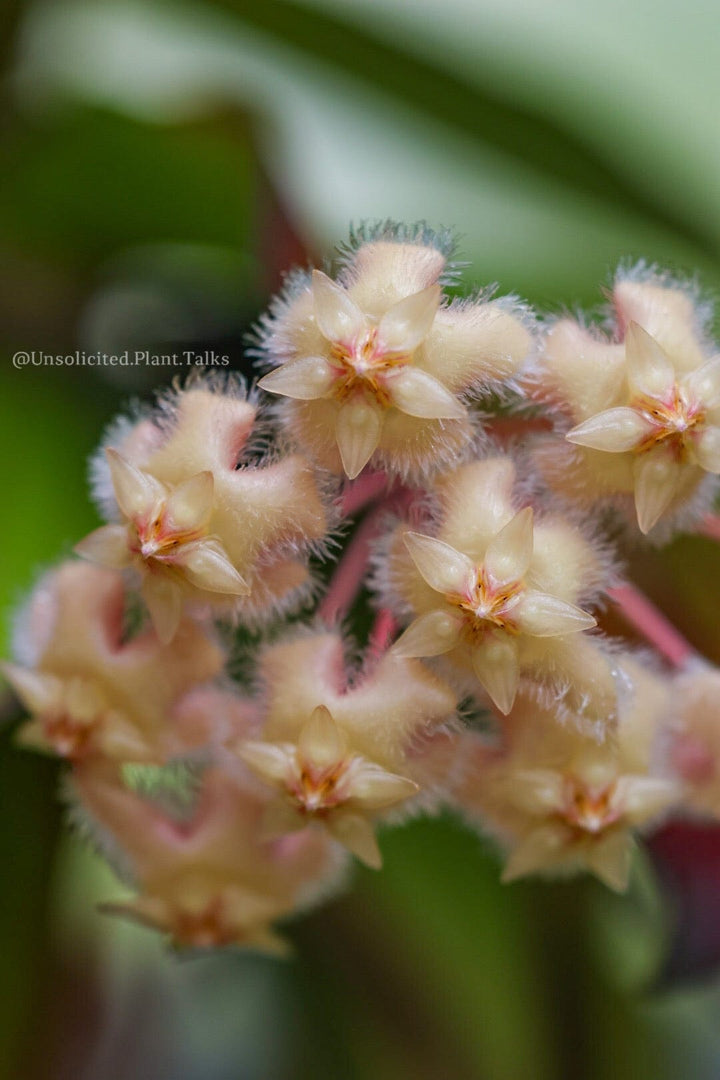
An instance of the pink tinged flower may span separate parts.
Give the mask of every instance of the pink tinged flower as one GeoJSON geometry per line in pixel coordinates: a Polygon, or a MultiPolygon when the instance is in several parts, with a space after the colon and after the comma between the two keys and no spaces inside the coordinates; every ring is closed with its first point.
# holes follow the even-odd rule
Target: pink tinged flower
{"type": "Polygon", "coordinates": [[[118,506],[128,523],[124,525],[107,525],[93,532],[75,547],[80,555],[113,568],[133,566],[142,573],[142,592],[158,635],[164,643],[172,640],[180,621],[185,595],[194,588],[210,592],[240,596],[247,596],[250,588],[230,561],[220,542],[207,532],[213,505],[214,485],[213,474],[208,471],[201,472],[172,487],[164,485],[149,473],[138,469],[113,449],[106,451],[118,506]]]}
{"type": "Polygon", "coordinates": [[[627,390],[628,404],[598,412],[573,428],[566,436],[570,442],[607,453],[631,454],[635,501],[639,527],[645,534],[651,529],[683,491],[690,473],[699,469],[715,474],[720,473],[720,358],[715,358],[688,372],[678,373],[672,361],[657,341],[634,321],[629,323],[625,340],[627,390]]]}
{"type": "Polygon", "coordinates": [[[430,332],[440,304],[441,290],[436,283],[396,302],[377,319],[365,314],[345,289],[319,271],[314,271],[312,286],[314,320],[327,345],[327,356],[304,356],[294,359],[265,375],[258,385],[267,391],[300,400],[331,399],[337,406],[334,434],[346,474],[352,478],[358,475],[380,444],[386,410],[394,408],[410,416],[428,419],[459,419],[465,416],[465,407],[436,377],[412,365],[414,354],[430,332]]]}
{"type": "Polygon", "coordinates": [[[67,563],[43,580],[31,601],[29,614],[32,622],[35,607],[41,612],[43,639],[33,667],[5,665],[6,675],[31,717],[19,730],[18,737],[23,744],[59,754],[76,762],[100,755],[127,761],[155,761],[183,750],[169,719],[186,692],[214,678],[223,667],[224,653],[194,624],[184,620],[171,644],[162,644],[151,630],[126,641],[123,634],[123,581],[115,572],[81,563],[67,563]]]}
{"type": "Polygon", "coordinates": [[[508,713],[512,707],[519,681],[521,668],[518,644],[521,635],[540,638],[562,636],[594,627],[595,619],[578,607],[560,598],[529,587],[526,580],[533,554],[533,513],[529,507],[514,515],[492,539],[480,564],[441,540],[413,532],[404,533],[404,542],[417,569],[425,581],[442,599],[442,606],[416,619],[399,638],[393,649],[398,655],[427,657],[444,654],[461,644],[469,647],[475,674],[501,712],[508,713]]]}
{"type": "Polygon", "coordinates": [[[266,834],[277,835],[303,827],[310,821],[320,821],[336,839],[370,867],[380,868],[381,858],[371,822],[374,812],[400,803],[417,793],[418,785],[410,779],[395,774],[351,750],[348,738],[324,705],[318,705],[300,729],[296,743],[277,743],[249,741],[240,745],[238,753],[257,775],[284,793],[282,802],[271,807],[266,820],[266,834]]]}

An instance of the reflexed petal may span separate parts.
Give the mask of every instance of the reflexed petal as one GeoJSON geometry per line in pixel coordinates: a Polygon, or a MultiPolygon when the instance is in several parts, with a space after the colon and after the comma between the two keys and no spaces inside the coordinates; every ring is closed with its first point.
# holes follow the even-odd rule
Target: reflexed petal
{"type": "Polygon", "coordinates": [[[525,590],[513,611],[513,617],[520,629],[525,633],[538,637],[551,637],[590,629],[596,625],[596,620],[589,614],[574,605],[554,596],[533,590],[525,590]]]}
{"type": "Polygon", "coordinates": [[[240,744],[237,748],[237,754],[255,773],[263,779],[272,783],[284,785],[289,774],[293,770],[294,760],[294,745],[285,743],[277,744],[254,740],[249,740],[240,744]]]}
{"type": "Polygon", "coordinates": [[[343,288],[335,283],[323,272],[315,269],[312,276],[312,290],[316,323],[323,336],[330,342],[352,343],[360,333],[364,331],[368,323],[365,316],[343,288]]]}
{"type": "Polygon", "coordinates": [[[32,670],[9,663],[3,663],[0,668],[16,694],[22,703],[31,713],[40,714],[51,710],[60,703],[62,690],[60,681],[54,676],[40,674],[32,670]]]}
{"type": "Polygon", "coordinates": [[[419,786],[412,780],[389,772],[378,765],[370,762],[364,762],[353,770],[353,778],[349,788],[349,798],[362,805],[364,809],[373,810],[388,807],[411,797],[419,791],[419,786]]]}
{"type": "Polygon", "coordinates": [[[326,821],[328,829],[334,837],[359,859],[371,868],[380,869],[382,865],[382,858],[373,829],[370,823],[363,816],[347,813],[330,814],[326,821]]]}
{"type": "Polygon", "coordinates": [[[379,340],[384,349],[391,352],[410,353],[418,347],[430,331],[441,300],[441,288],[435,283],[421,291],[406,297],[391,307],[381,318],[378,329],[379,340]]]}
{"type": "Polygon", "coordinates": [[[392,646],[392,650],[396,655],[404,657],[428,657],[444,654],[455,646],[459,639],[463,624],[461,619],[443,611],[433,611],[416,619],[404,632],[392,646]]]}
{"type": "Polygon", "coordinates": [[[432,419],[462,419],[467,412],[460,401],[434,377],[419,369],[409,365],[399,369],[387,378],[386,386],[394,406],[401,411],[411,416],[432,419]]]}
{"type": "Polygon", "coordinates": [[[182,594],[179,586],[164,576],[149,574],[144,580],[141,592],[149,611],[155,630],[160,641],[164,644],[168,644],[174,636],[180,621],[182,610],[182,594]]]}
{"type": "Polygon", "coordinates": [[[518,513],[497,533],[488,546],[484,560],[484,567],[494,583],[500,586],[521,580],[528,571],[533,552],[533,510],[528,507],[518,513]]]}
{"type": "Polygon", "coordinates": [[[565,437],[572,443],[607,452],[625,452],[636,448],[654,430],[652,424],[633,408],[620,407],[603,411],[591,417],[568,432],[565,437]]]}
{"type": "Polygon", "coordinates": [[[191,477],[174,488],[166,499],[165,508],[170,523],[177,531],[190,531],[206,525],[212,511],[214,491],[214,479],[211,471],[203,471],[191,477]]]}
{"type": "Polygon", "coordinates": [[[656,340],[634,321],[629,323],[625,337],[627,372],[627,377],[630,388],[636,393],[662,399],[672,392],[675,382],[675,374],[672,362],[656,340]]]}
{"type": "Polygon", "coordinates": [[[426,582],[435,590],[441,593],[464,596],[474,585],[477,573],[476,565],[465,555],[438,539],[414,532],[406,532],[403,537],[405,545],[416,567],[426,582]]]}
{"type": "Polygon", "coordinates": [[[128,544],[128,527],[124,525],[113,524],[100,527],[92,532],[76,545],[74,551],[82,557],[113,569],[122,569],[131,564],[132,556],[128,544]]]}
{"type": "Polygon", "coordinates": [[[714,427],[707,427],[700,435],[696,442],[691,444],[692,455],[699,466],[709,473],[720,474],[720,428],[714,427]]]}
{"type": "Polygon", "coordinates": [[[715,408],[720,405],[720,356],[714,358],[686,376],[683,381],[683,386],[692,402],[702,405],[705,410],[715,408]]]}
{"type": "Polygon", "coordinates": [[[354,479],[362,470],[376,450],[380,440],[383,417],[380,407],[360,399],[343,404],[336,415],[335,434],[344,469],[349,479],[354,479]]]}
{"type": "Polygon", "coordinates": [[[166,497],[166,487],[149,474],[138,469],[113,449],[107,448],[106,453],[116,499],[120,509],[125,516],[130,519],[150,514],[159,501],[166,497]]]}
{"type": "Polygon", "coordinates": [[[601,839],[591,848],[588,857],[588,865],[600,880],[610,888],[618,892],[624,892],[627,887],[631,867],[632,839],[628,833],[623,831],[614,831],[601,839]]]}
{"type": "Polygon", "coordinates": [[[190,582],[197,587],[208,591],[240,596],[250,595],[251,589],[232,564],[218,541],[209,539],[197,541],[179,547],[176,563],[181,568],[190,582]]]}
{"type": "Polygon", "coordinates": [[[682,482],[683,466],[669,453],[659,448],[642,454],[634,464],[635,496],[635,503],[639,527],[644,534],[648,533],[671,503],[682,482]]]}
{"type": "Polygon", "coordinates": [[[473,650],[472,657],[473,668],[477,677],[498,709],[505,715],[509,713],[513,705],[518,686],[520,671],[517,646],[512,639],[496,635],[473,650]]]}
{"type": "Polygon", "coordinates": [[[298,747],[302,760],[320,769],[332,766],[342,761],[347,751],[347,741],[343,732],[336,723],[327,707],[320,705],[313,710],[311,715],[301,728],[298,740],[298,747]]]}
{"type": "Polygon", "coordinates": [[[306,356],[289,362],[271,371],[259,380],[258,386],[265,391],[300,400],[314,400],[322,397],[333,387],[334,375],[331,367],[327,360],[319,356],[306,356]]]}
{"type": "Polygon", "coordinates": [[[556,866],[566,840],[565,830],[559,827],[550,825],[535,829],[525,836],[511,852],[505,865],[501,879],[504,884],[538,871],[556,866]]]}

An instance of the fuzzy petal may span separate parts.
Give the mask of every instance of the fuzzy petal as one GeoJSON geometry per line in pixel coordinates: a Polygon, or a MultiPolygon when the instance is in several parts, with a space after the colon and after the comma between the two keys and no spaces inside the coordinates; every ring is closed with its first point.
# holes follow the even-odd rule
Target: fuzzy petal
{"type": "Polygon", "coordinates": [[[167,498],[165,503],[166,513],[173,528],[179,531],[188,531],[200,528],[207,524],[213,507],[214,489],[214,478],[212,472],[206,470],[192,476],[174,488],[167,498]]]}
{"type": "Polygon", "coordinates": [[[112,448],[107,448],[106,453],[116,499],[120,509],[127,518],[132,520],[139,516],[149,515],[160,501],[164,499],[167,493],[165,486],[149,474],[138,469],[112,448]]]}
{"type": "Polygon", "coordinates": [[[466,556],[441,540],[414,532],[406,532],[403,537],[405,545],[416,567],[426,582],[439,593],[463,596],[473,587],[477,571],[473,562],[466,556]]]}
{"type": "Polygon", "coordinates": [[[507,715],[512,708],[518,688],[520,670],[517,645],[513,640],[505,636],[496,635],[474,649],[472,655],[473,668],[477,677],[500,712],[507,715]]]}
{"type": "Polygon", "coordinates": [[[394,305],[383,315],[378,328],[378,337],[383,348],[389,352],[412,353],[427,336],[431,328],[441,300],[441,290],[439,285],[434,284],[421,291],[406,297],[394,305]]]}
{"type": "Polygon", "coordinates": [[[347,740],[325,705],[318,705],[301,729],[298,740],[298,748],[302,759],[313,766],[321,769],[335,765],[343,759],[347,751],[347,740]]]}
{"type": "Polygon", "coordinates": [[[485,569],[496,585],[500,586],[521,580],[528,571],[533,553],[533,512],[530,507],[526,507],[514,516],[496,535],[488,546],[484,560],[485,569]]]}
{"type": "Polygon", "coordinates": [[[164,644],[169,644],[175,635],[179,624],[182,612],[182,594],[179,585],[164,576],[149,574],[145,579],[141,590],[159,640],[164,644]]]}
{"type": "Polygon", "coordinates": [[[89,534],[75,546],[75,552],[82,557],[99,564],[114,569],[124,569],[131,563],[132,557],[128,544],[128,528],[124,525],[113,524],[100,527],[89,534]]]}
{"type": "Polygon", "coordinates": [[[420,369],[408,365],[399,369],[387,379],[386,385],[394,406],[401,411],[411,416],[430,419],[462,419],[466,413],[465,408],[459,400],[435,378],[420,369]]]}
{"type": "Polygon", "coordinates": [[[336,813],[329,816],[327,820],[327,827],[333,836],[359,859],[372,869],[380,869],[382,865],[382,858],[373,829],[368,820],[359,814],[345,813],[336,813]]]}
{"type": "Polygon", "coordinates": [[[284,785],[288,776],[291,772],[294,764],[294,746],[290,744],[278,744],[254,740],[247,740],[238,746],[237,751],[238,756],[260,777],[271,784],[284,785]]]}
{"type": "Polygon", "coordinates": [[[592,616],[576,606],[558,598],[535,590],[525,590],[513,612],[513,617],[522,631],[536,637],[553,637],[590,629],[596,625],[596,621],[592,616]]]}
{"type": "Polygon", "coordinates": [[[381,408],[362,399],[357,399],[343,404],[336,415],[335,434],[344,469],[349,479],[354,479],[363,469],[377,448],[381,437],[383,414],[381,408]]]}
{"type": "Polygon", "coordinates": [[[350,297],[345,289],[335,283],[325,274],[315,269],[312,276],[312,291],[316,323],[322,334],[329,342],[353,343],[359,334],[365,330],[367,323],[366,318],[360,309],[350,297]]]}
{"type": "Polygon", "coordinates": [[[447,612],[438,610],[427,613],[414,620],[394,644],[392,648],[395,654],[402,657],[430,657],[446,653],[458,643],[462,628],[462,620],[454,617],[447,612]]]}
{"type": "Polygon", "coordinates": [[[683,381],[683,386],[690,400],[702,405],[704,409],[713,409],[720,406],[720,355],[712,359],[687,375],[683,381]]]}
{"type": "Polygon", "coordinates": [[[653,527],[671,503],[682,482],[683,466],[662,448],[657,448],[640,455],[634,464],[635,502],[639,528],[645,535],[653,527]]]}
{"type": "Polygon", "coordinates": [[[636,322],[629,322],[625,338],[628,384],[635,393],[661,399],[672,393],[675,382],[675,373],[672,362],[656,340],[636,322]]]}
{"type": "Polygon", "coordinates": [[[333,370],[325,358],[318,356],[304,356],[284,364],[265,375],[258,383],[259,387],[268,392],[299,400],[314,400],[324,397],[332,387],[334,380],[333,370]]]}
{"type": "Polygon", "coordinates": [[[603,451],[616,453],[629,451],[637,447],[653,430],[653,425],[634,409],[626,407],[618,407],[598,413],[569,431],[565,437],[572,443],[603,451]]]}
{"type": "Polygon", "coordinates": [[[197,587],[208,591],[239,596],[248,596],[252,590],[229,560],[220,543],[214,540],[202,540],[183,545],[176,562],[181,567],[189,581],[197,587]]]}

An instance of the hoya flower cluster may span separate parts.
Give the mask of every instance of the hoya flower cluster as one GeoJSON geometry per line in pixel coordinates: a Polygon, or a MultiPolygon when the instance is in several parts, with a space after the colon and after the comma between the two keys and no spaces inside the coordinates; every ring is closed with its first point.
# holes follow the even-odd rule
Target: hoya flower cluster
{"type": "Polygon", "coordinates": [[[276,951],[286,947],[277,924],[341,887],[352,859],[380,868],[379,826],[449,806],[499,846],[507,881],[527,874],[591,872],[616,891],[626,888],[636,838],[670,814],[720,818],[720,672],[694,654],[623,575],[616,544],[664,543],[678,531],[705,527],[720,483],[720,366],[707,330],[710,312],[691,288],[645,266],[617,275],[605,321],[542,318],[517,299],[483,291],[458,299],[459,275],[447,234],[384,224],[355,233],[336,272],[294,273],[255,333],[256,389],[238,380],[197,378],[162,395],[155,406],[112,424],[92,464],[94,497],[105,523],[77,544],[77,556],[44,576],[17,617],[14,657],[3,672],[28,715],[17,731],[20,744],[65,758],[71,816],[113,864],[126,888],[104,906],[160,930],[181,948],[239,945],[276,951]],[[655,653],[604,634],[598,624],[610,603],[646,636],[655,653]],[[374,615],[369,635],[352,637],[353,615],[369,598],[374,615]]]}

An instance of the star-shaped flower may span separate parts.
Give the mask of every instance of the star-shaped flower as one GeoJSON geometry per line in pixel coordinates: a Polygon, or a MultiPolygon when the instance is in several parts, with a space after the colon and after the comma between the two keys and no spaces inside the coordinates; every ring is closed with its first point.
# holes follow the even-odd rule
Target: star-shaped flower
{"type": "Polygon", "coordinates": [[[565,437],[571,442],[597,450],[632,455],[635,501],[639,527],[645,534],[653,527],[685,485],[689,474],[694,477],[698,468],[713,474],[720,474],[720,357],[716,357],[687,373],[677,373],[671,359],[656,340],[636,323],[630,322],[625,339],[627,374],[627,403],[596,413],[573,428],[565,437]]]}
{"type": "Polygon", "coordinates": [[[370,867],[379,868],[382,860],[371,822],[373,813],[399,803],[418,793],[418,785],[409,779],[390,772],[359,754],[352,752],[347,737],[324,705],[318,705],[300,729],[296,743],[246,742],[239,747],[240,757],[263,779],[282,791],[282,800],[273,807],[265,826],[269,833],[280,834],[303,828],[311,821],[322,823],[335,838],[370,867]]]}
{"type": "Polygon", "coordinates": [[[475,674],[501,712],[509,713],[516,694],[520,676],[523,639],[556,637],[592,628],[597,623],[591,615],[561,598],[531,587],[526,580],[533,556],[533,513],[530,507],[515,514],[492,539],[480,564],[441,540],[414,532],[405,532],[403,539],[414,564],[424,580],[438,596],[438,606],[412,622],[394,646],[398,655],[423,657],[441,655],[462,646],[469,650],[475,674]]]}

